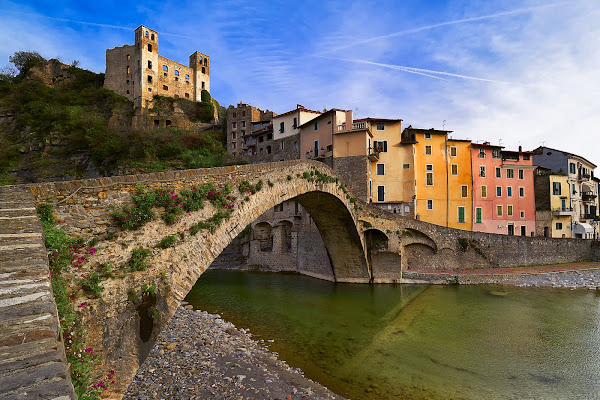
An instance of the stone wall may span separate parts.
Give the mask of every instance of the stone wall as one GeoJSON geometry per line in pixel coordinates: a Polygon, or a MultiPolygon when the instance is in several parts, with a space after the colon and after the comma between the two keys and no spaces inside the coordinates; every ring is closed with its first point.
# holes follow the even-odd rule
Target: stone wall
{"type": "Polygon", "coordinates": [[[366,202],[369,197],[368,189],[369,181],[369,174],[365,174],[365,171],[370,171],[370,165],[367,156],[353,156],[351,157],[340,157],[333,159],[333,169],[347,184],[349,189],[360,199],[366,202]]]}

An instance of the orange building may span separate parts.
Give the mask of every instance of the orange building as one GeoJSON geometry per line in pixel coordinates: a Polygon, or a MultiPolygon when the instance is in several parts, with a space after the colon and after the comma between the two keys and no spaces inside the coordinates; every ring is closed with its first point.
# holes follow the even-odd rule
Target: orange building
{"type": "Polygon", "coordinates": [[[448,138],[450,131],[430,129],[416,129],[410,126],[402,131],[402,143],[406,145],[412,145],[414,172],[414,208],[415,218],[439,225],[466,230],[472,230],[472,178],[470,141],[448,138]]]}

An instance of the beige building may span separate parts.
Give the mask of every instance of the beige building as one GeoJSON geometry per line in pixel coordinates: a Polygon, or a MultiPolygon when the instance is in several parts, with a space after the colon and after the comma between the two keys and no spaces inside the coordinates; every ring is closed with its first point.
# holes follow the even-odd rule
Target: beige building
{"type": "Polygon", "coordinates": [[[280,114],[273,118],[274,136],[275,140],[281,139],[295,135],[300,133],[299,126],[313,119],[322,113],[321,112],[308,109],[299,104],[298,103],[296,109],[280,114]]]}
{"type": "Polygon", "coordinates": [[[210,91],[210,57],[196,51],[189,58],[188,66],[158,55],[158,32],[141,25],[135,31],[135,44],[118,47],[106,50],[106,69],[104,87],[133,101],[135,105],[144,109],[151,108],[154,95],[160,95],[178,98],[184,98],[197,102],[201,101],[201,90],[210,91]]]}

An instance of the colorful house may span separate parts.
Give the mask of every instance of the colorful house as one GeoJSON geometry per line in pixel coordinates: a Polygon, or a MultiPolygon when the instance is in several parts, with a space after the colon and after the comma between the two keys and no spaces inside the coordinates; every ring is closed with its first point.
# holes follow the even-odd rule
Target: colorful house
{"type": "Polygon", "coordinates": [[[558,238],[571,238],[574,212],[571,206],[571,192],[567,174],[552,173],[551,170],[543,167],[538,167],[536,171],[535,180],[536,228],[538,236],[558,238]]]}
{"type": "Polygon", "coordinates": [[[490,145],[488,141],[481,144],[471,143],[471,159],[473,171],[473,230],[482,232],[526,236],[535,236],[536,229],[535,218],[534,169],[531,153],[521,151],[506,151],[500,146],[490,145]]]}
{"type": "Polygon", "coordinates": [[[542,146],[533,151],[533,164],[539,166],[549,169],[552,173],[559,174],[566,174],[570,192],[570,207],[573,211],[572,225],[570,227],[573,238],[597,238],[600,230],[598,208],[598,186],[594,180],[594,175],[593,171],[596,167],[596,165],[582,157],[568,152],[542,146]]]}
{"type": "Polygon", "coordinates": [[[402,144],[412,146],[414,173],[415,188],[414,201],[415,218],[435,224],[467,230],[472,230],[472,196],[470,148],[470,141],[452,139],[447,136],[451,131],[428,129],[417,129],[410,126],[402,132],[402,144]]]}

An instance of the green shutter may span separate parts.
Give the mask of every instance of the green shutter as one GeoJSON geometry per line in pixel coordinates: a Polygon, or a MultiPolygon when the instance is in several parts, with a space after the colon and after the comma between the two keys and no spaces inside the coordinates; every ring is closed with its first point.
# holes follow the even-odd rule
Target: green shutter
{"type": "Polygon", "coordinates": [[[482,209],[480,208],[476,208],[476,222],[478,223],[482,223],[482,209]]]}
{"type": "Polygon", "coordinates": [[[465,222],[465,208],[463,207],[458,207],[458,222],[463,223],[465,222]]]}

